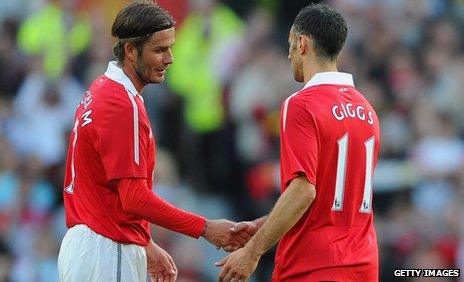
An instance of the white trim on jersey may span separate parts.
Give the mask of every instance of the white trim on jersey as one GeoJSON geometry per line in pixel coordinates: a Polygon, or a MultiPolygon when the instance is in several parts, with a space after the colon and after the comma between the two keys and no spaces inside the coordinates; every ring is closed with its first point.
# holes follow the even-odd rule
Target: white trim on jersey
{"type": "MultiPolygon", "coordinates": [[[[302,90],[312,86],[323,85],[321,84],[341,85],[345,85],[354,86],[353,78],[351,74],[347,73],[339,72],[322,72],[320,73],[316,73],[308,82],[303,88],[302,90]]],[[[288,107],[289,100],[294,96],[300,92],[298,91],[287,98],[284,103],[283,118],[283,130],[285,133],[286,126],[286,122],[288,107]]]]}
{"type": "Polygon", "coordinates": [[[297,92],[293,94],[285,100],[284,104],[283,115],[283,132],[285,132],[286,126],[286,121],[288,108],[288,104],[291,98],[299,93],[300,92],[297,92]]]}
{"type": "Polygon", "coordinates": [[[303,89],[313,86],[325,84],[338,85],[345,85],[354,86],[353,78],[351,74],[347,73],[339,72],[323,72],[319,73],[316,73],[308,82],[304,87],[303,89]]]}
{"type": "Polygon", "coordinates": [[[118,83],[123,85],[133,106],[134,130],[134,160],[137,165],[141,164],[140,163],[139,132],[139,126],[138,107],[134,97],[138,95],[143,103],[143,98],[139,94],[133,84],[129,78],[119,66],[118,66],[116,61],[109,61],[107,71],[105,72],[105,76],[114,81],[118,83]]]}
{"type": "Polygon", "coordinates": [[[119,66],[118,66],[116,61],[110,61],[108,65],[107,71],[106,71],[104,75],[110,79],[118,83],[123,85],[133,96],[135,96],[139,94],[136,89],[135,87],[129,78],[119,66]]]}
{"type": "Polygon", "coordinates": [[[139,142],[139,124],[138,111],[138,107],[133,95],[128,91],[127,90],[127,94],[132,104],[133,108],[134,131],[134,160],[137,165],[141,164],[140,163],[139,142]]]}

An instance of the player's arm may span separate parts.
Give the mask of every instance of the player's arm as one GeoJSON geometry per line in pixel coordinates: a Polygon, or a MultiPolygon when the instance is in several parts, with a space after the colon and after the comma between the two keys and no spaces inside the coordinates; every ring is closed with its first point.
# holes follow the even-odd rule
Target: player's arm
{"type": "Polygon", "coordinates": [[[234,227],[236,223],[226,220],[209,220],[201,216],[186,211],[174,206],[151,191],[147,186],[146,178],[123,178],[118,180],[117,186],[123,209],[127,212],[137,216],[161,227],[196,238],[203,237],[211,243],[217,246],[238,245],[242,246],[248,241],[249,237],[243,236],[235,236],[230,232],[230,228],[234,227]]]}
{"type": "MultiPolygon", "coordinates": [[[[149,136],[147,129],[141,125],[137,118],[140,115],[133,115],[139,108],[128,97],[126,91],[118,90],[111,94],[111,103],[105,106],[101,113],[102,117],[99,121],[98,132],[96,129],[95,147],[99,151],[105,171],[106,177],[111,180],[112,184],[118,191],[122,206],[125,211],[150,222],[174,231],[196,238],[202,236],[207,240],[217,246],[225,246],[233,242],[230,230],[236,223],[225,220],[208,220],[198,215],[180,209],[170,204],[152,192],[147,186],[147,163],[149,136]],[[115,125],[122,128],[127,128],[127,130],[114,130],[115,125]]],[[[247,241],[243,240],[242,245],[247,241]]]]}
{"type": "MultiPolygon", "coordinates": [[[[281,196],[270,215],[264,216],[253,221],[242,222],[238,223],[236,227],[233,228],[233,232],[244,231],[251,235],[257,234],[250,241],[250,247],[257,248],[262,251],[261,255],[276,243],[301,217],[313,201],[316,195],[316,191],[314,185],[307,181],[306,176],[301,176],[291,181],[289,187],[281,196]],[[263,227],[263,231],[258,231],[263,227]],[[265,236],[269,240],[264,240],[265,236]],[[267,220],[271,222],[266,224],[267,220]],[[258,241],[260,244],[256,245],[258,241]]],[[[232,247],[226,247],[225,251],[234,251],[237,249],[232,247]]]]}
{"type": "Polygon", "coordinates": [[[219,276],[219,281],[228,281],[235,279],[247,281],[252,272],[255,270],[261,256],[269,249],[287,232],[294,226],[303,215],[316,197],[316,191],[314,185],[309,182],[304,175],[292,180],[286,190],[281,196],[262,226],[247,244],[243,247],[214,265],[222,267],[219,276]]]}
{"type": "Polygon", "coordinates": [[[288,98],[284,105],[282,114],[283,118],[281,126],[281,164],[283,185],[287,185],[287,187],[280,197],[264,224],[246,246],[254,253],[261,255],[276,243],[284,234],[290,230],[303,215],[316,197],[316,189],[313,183],[316,183],[316,175],[318,160],[319,143],[317,138],[318,134],[315,121],[311,113],[307,110],[305,105],[301,100],[288,98]]]}
{"type": "Polygon", "coordinates": [[[303,215],[316,197],[316,190],[313,184],[308,181],[305,176],[301,176],[294,179],[290,182],[289,186],[280,197],[275,206],[261,227],[245,247],[249,249],[251,253],[261,256],[268,250],[286,233],[294,226],[303,215]]]}
{"type": "Polygon", "coordinates": [[[147,183],[145,178],[122,178],[117,181],[117,187],[122,206],[125,211],[148,221],[156,225],[196,238],[197,238],[204,232],[206,219],[198,215],[185,211],[174,206],[163,199],[154,193],[147,187],[147,183]]]}

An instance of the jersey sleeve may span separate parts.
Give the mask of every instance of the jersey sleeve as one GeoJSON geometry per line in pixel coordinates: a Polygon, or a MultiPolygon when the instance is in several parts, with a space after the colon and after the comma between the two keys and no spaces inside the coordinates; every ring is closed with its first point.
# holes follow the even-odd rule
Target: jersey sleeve
{"type": "Polygon", "coordinates": [[[125,177],[138,177],[147,178],[147,162],[146,158],[149,139],[146,130],[139,121],[139,110],[134,96],[129,93],[117,92],[104,108],[101,113],[97,135],[99,140],[99,148],[101,160],[108,180],[118,179],[125,177]]]}
{"type": "Polygon", "coordinates": [[[138,179],[124,178],[119,180],[117,185],[120,199],[124,210],[157,225],[195,238],[199,238],[203,232],[205,227],[206,221],[204,217],[183,210],[174,206],[158,196],[149,189],[144,179],[138,179]]]}
{"type": "Polygon", "coordinates": [[[316,186],[317,167],[319,155],[318,151],[319,147],[317,135],[317,131],[313,117],[303,104],[294,99],[290,98],[284,103],[282,108],[281,131],[281,174],[282,188],[285,189],[293,179],[304,173],[309,182],[316,186]]]}

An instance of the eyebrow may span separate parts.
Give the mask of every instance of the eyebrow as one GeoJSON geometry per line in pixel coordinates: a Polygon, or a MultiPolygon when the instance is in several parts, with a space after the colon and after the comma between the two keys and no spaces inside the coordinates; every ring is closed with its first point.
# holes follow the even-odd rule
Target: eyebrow
{"type": "Polygon", "coordinates": [[[175,41],[173,44],[167,45],[154,44],[154,46],[152,47],[157,48],[163,48],[161,49],[166,48],[170,48],[174,46],[175,45],[175,41]]]}

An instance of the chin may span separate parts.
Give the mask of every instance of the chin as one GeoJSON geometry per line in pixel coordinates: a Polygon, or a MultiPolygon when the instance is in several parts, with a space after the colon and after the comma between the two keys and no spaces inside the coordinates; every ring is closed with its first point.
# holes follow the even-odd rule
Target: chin
{"type": "Polygon", "coordinates": [[[150,80],[150,83],[155,84],[159,84],[163,82],[164,82],[165,79],[164,76],[162,77],[155,77],[155,78],[150,80]]]}

